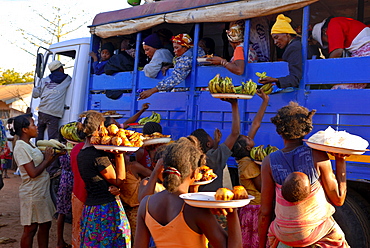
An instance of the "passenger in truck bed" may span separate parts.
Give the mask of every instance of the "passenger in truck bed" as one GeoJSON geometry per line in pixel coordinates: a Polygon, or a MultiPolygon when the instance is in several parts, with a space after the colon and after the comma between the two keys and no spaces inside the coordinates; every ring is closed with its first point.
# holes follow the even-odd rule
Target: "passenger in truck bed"
{"type": "Polygon", "coordinates": [[[100,62],[96,53],[92,51],[88,54],[93,58],[92,72],[93,74],[100,75],[104,73],[104,68],[108,61],[114,54],[114,47],[112,43],[110,42],[109,42],[102,45],[100,53],[100,62]]]}
{"type": "Polygon", "coordinates": [[[119,53],[119,54],[112,56],[108,61],[104,68],[104,70],[107,75],[111,75],[118,72],[131,71],[135,70],[134,69],[134,57],[129,54],[128,51],[131,51],[130,41],[130,37],[126,36],[122,39],[121,45],[121,49],[119,53]]]}
{"type": "Polygon", "coordinates": [[[173,57],[173,56],[169,50],[164,48],[162,42],[159,37],[156,33],[150,35],[143,40],[143,48],[145,53],[150,60],[150,62],[144,66],[143,71],[144,69],[145,76],[152,78],[156,78],[158,74],[162,67],[162,63],[172,63],[173,57]]]}
{"type": "Polygon", "coordinates": [[[278,88],[299,87],[299,83],[302,77],[302,45],[299,38],[297,37],[297,33],[290,24],[291,19],[281,14],[276,18],[276,21],[271,30],[271,35],[273,39],[276,46],[281,49],[285,49],[282,56],[282,60],[288,62],[289,72],[287,76],[277,78],[269,77],[264,78],[259,80],[259,83],[264,84],[271,83],[275,83],[278,88]]]}
{"type": "MultiPolygon", "coordinates": [[[[318,41],[323,49],[324,53],[328,58],[351,57],[357,57],[370,56],[370,27],[368,27],[363,23],[354,19],[345,17],[329,17],[320,23],[316,24],[313,29],[313,38],[318,41]]],[[[355,83],[353,84],[342,84],[334,85],[331,89],[362,89],[366,87],[367,83],[355,83]]]]}
{"type": "MultiPolygon", "coordinates": [[[[239,20],[230,24],[230,28],[226,31],[228,40],[234,51],[233,56],[229,62],[221,57],[217,56],[210,57],[206,60],[209,61],[213,64],[217,65],[221,65],[231,72],[237,75],[243,75],[245,66],[244,45],[244,32],[245,20],[239,20]]],[[[251,46],[249,46],[248,59],[248,63],[255,62],[258,60],[257,54],[251,46]]]]}
{"type": "MultiPolygon", "coordinates": [[[[184,81],[191,71],[192,67],[193,47],[193,41],[191,37],[187,34],[180,34],[172,37],[173,48],[174,46],[175,59],[174,57],[175,62],[174,69],[170,75],[161,81],[154,87],[148,90],[146,90],[140,93],[139,100],[148,98],[153,94],[160,91],[169,91],[173,89],[177,85],[184,81]]],[[[203,49],[199,48],[198,51],[198,56],[201,57],[205,55],[203,49]]]]}

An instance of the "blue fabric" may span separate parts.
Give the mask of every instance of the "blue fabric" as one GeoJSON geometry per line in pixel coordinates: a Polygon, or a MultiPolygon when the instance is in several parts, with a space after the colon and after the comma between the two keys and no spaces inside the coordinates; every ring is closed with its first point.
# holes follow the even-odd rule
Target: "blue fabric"
{"type": "MultiPolygon", "coordinates": [[[[192,67],[193,48],[189,48],[182,56],[175,58],[175,63],[174,69],[169,77],[166,78],[157,84],[156,88],[157,87],[159,91],[169,91],[171,90],[177,85],[184,81],[191,71],[192,67]]],[[[205,55],[204,50],[199,47],[197,47],[198,51],[198,57],[201,57],[205,55]]]]}
{"type": "Polygon", "coordinates": [[[297,171],[305,173],[308,177],[312,185],[319,177],[313,162],[312,149],[305,145],[302,145],[289,152],[283,152],[279,150],[270,154],[270,164],[273,177],[275,182],[281,185],[284,181],[287,176],[291,173],[297,171]]]}
{"type": "Polygon", "coordinates": [[[291,41],[286,47],[284,52],[282,56],[283,61],[289,62],[288,63],[289,71],[289,75],[288,75],[284,77],[279,77],[279,83],[280,88],[295,87],[299,87],[299,83],[301,79],[303,74],[302,69],[302,45],[300,39],[296,38],[291,41]]]}
{"type": "Polygon", "coordinates": [[[100,75],[105,73],[104,68],[108,61],[107,59],[106,61],[97,62],[99,61],[93,62],[93,74],[100,75]]]}
{"type": "Polygon", "coordinates": [[[52,82],[59,84],[65,80],[68,75],[60,71],[54,71],[49,75],[49,79],[50,78],[52,82]]]}

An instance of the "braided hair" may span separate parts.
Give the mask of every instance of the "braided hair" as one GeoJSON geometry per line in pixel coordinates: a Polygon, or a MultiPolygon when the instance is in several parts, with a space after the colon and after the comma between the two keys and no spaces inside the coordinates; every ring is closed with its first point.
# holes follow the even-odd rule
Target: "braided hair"
{"type": "Polygon", "coordinates": [[[192,174],[196,169],[198,167],[205,164],[206,157],[199,147],[197,139],[194,137],[188,136],[190,137],[182,137],[177,141],[173,143],[167,145],[163,157],[164,168],[163,177],[164,179],[163,184],[166,189],[170,192],[174,192],[186,178],[192,174]]]}
{"type": "Polygon", "coordinates": [[[92,110],[88,110],[90,111],[83,112],[80,116],[84,118],[83,123],[78,125],[77,128],[77,133],[79,137],[79,138],[83,139],[87,137],[92,135],[94,131],[98,130],[99,126],[105,121],[105,119],[102,113],[92,110]]]}

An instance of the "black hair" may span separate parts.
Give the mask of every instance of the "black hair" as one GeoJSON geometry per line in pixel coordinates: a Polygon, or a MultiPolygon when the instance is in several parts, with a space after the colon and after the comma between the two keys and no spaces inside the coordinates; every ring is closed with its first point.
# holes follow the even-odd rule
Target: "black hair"
{"type": "Polygon", "coordinates": [[[92,135],[94,131],[98,130],[99,126],[105,121],[105,119],[102,113],[92,110],[88,110],[90,111],[83,112],[80,116],[86,117],[85,118],[85,119],[80,127],[77,127],[77,135],[82,139],[92,135]]]}
{"type": "Polygon", "coordinates": [[[157,132],[162,133],[162,127],[159,123],[153,122],[148,122],[144,124],[143,129],[143,134],[149,135],[154,133],[157,132]]]}
{"type": "Polygon", "coordinates": [[[215,43],[213,39],[208,37],[204,37],[199,40],[203,40],[205,44],[206,47],[210,49],[209,50],[207,54],[210,55],[215,53],[215,43]]]}
{"type": "Polygon", "coordinates": [[[32,117],[32,113],[26,113],[28,114],[24,114],[11,118],[9,118],[7,122],[9,131],[12,136],[16,135],[21,136],[22,132],[22,128],[26,128],[30,125],[32,117]]]}
{"type": "Polygon", "coordinates": [[[183,181],[196,170],[197,167],[204,165],[206,161],[206,157],[197,144],[199,142],[193,137],[187,138],[183,137],[177,141],[173,143],[167,145],[163,155],[163,160],[164,168],[163,179],[164,177],[163,183],[164,187],[170,192],[174,192],[183,181]],[[179,173],[165,173],[169,168],[173,170],[179,173]]]}
{"type": "Polygon", "coordinates": [[[331,19],[335,17],[333,16],[331,16],[327,18],[325,22],[321,28],[321,30],[326,29],[324,28],[328,28],[328,25],[331,19]]]}
{"type": "Polygon", "coordinates": [[[284,138],[288,140],[293,139],[298,139],[302,138],[309,133],[310,133],[313,127],[312,122],[312,118],[316,111],[315,109],[310,111],[306,108],[301,106],[296,102],[291,101],[288,105],[283,107],[278,110],[277,115],[271,118],[271,122],[276,126],[276,132],[284,138]]]}
{"type": "Polygon", "coordinates": [[[205,153],[207,152],[207,144],[209,141],[209,139],[210,135],[203,129],[197,129],[191,133],[191,135],[196,137],[200,143],[200,146],[204,154],[205,153]]]}
{"type": "Polygon", "coordinates": [[[282,185],[281,190],[283,198],[289,202],[295,203],[296,202],[302,201],[303,199],[307,198],[311,191],[311,186],[308,178],[307,175],[301,172],[293,172],[287,176],[282,185]]]}
{"type": "Polygon", "coordinates": [[[238,160],[243,158],[247,156],[250,156],[250,150],[249,152],[246,148],[247,144],[246,139],[242,136],[244,135],[239,135],[237,140],[234,144],[231,150],[232,151],[232,155],[231,156],[238,160]]]}
{"type": "Polygon", "coordinates": [[[112,124],[114,124],[118,126],[116,127],[120,127],[120,125],[116,120],[115,118],[111,117],[107,116],[109,117],[105,117],[104,126],[107,127],[111,125],[112,124]]]}

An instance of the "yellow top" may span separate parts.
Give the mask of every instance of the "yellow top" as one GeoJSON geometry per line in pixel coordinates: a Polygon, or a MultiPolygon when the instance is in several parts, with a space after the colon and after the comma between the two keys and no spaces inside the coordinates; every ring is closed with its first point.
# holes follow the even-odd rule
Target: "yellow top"
{"type": "Polygon", "coordinates": [[[261,169],[259,165],[258,165],[248,157],[245,157],[237,161],[238,165],[238,167],[240,184],[245,187],[248,193],[248,195],[251,195],[255,197],[255,199],[251,201],[250,205],[260,205],[261,203],[261,194],[256,188],[254,184],[252,179],[255,178],[261,174],[261,169]]]}

